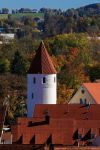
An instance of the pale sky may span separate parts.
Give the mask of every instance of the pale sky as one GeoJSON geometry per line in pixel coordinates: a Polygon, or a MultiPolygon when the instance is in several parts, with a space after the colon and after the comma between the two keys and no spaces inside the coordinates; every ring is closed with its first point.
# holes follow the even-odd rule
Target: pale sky
{"type": "Polygon", "coordinates": [[[50,8],[57,8],[57,9],[59,8],[65,10],[69,8],[76,8],[90,4],[95,3],[100,3],[100,0],[1,0],[0,3],[0,8],[4,8],[5,7],[11,9],[18,9],[22,7],[27,8],[38,9],[43,7],[50,8]]]}

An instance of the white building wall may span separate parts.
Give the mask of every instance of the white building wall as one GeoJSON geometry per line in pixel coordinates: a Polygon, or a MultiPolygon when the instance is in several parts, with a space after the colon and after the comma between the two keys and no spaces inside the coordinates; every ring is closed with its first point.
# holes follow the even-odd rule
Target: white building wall
{"type": "Polygon", "coordinates": [[[28,84],[27,82],[28,88],[27,99],[27,103],[28,117],[32,117],[33,115],[34,108],[35,104],[56,104],[57,94],[56,89],[57,83],[56,74],[28,74],[28,84]],[[43,78],[45,78],[45,83],[43,83],[43,78]]]}
{"type": "Polygon", "coordinates": [[[80,104],[80,99],[85,100],[86,98],[86,104],[90,104],[88,103],[93,104],[95,104],[96,103],[92,96],[91,95],[88,91],[84,86],[81,86],[80,88],[75,94],[69,102],[69,104],[80,104]],[[84,90],[84,93],[82,93],[82,90],[84,90]]]}

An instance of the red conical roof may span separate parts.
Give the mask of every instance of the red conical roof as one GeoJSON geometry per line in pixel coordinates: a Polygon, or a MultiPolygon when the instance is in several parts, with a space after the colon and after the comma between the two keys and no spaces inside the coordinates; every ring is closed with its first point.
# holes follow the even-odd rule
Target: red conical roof
{"type": "Polygon", "coordinates": [[[50,57],[47,51],[43,42],[42,41],[39,47],[33,60],[29,69],[28,74],[56,74],[56,71],[54,67],[50,57]]]}

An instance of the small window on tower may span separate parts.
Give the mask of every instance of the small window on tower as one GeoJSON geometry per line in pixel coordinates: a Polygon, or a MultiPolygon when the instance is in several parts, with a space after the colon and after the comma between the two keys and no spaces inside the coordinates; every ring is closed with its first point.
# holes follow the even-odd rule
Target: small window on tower
{"type": "Polygon", "coordinates": [[[54,76],[54,84],[56,82],[56,78],[54,76]]]}
{"type": "Polygon", "coordinates": [[[34,94],[32,92],[32,99],[34,99],[34,94]]]}
{"type": "Polygon", "coordinates": [[[34,76],[33,81],[34,85],[36,82],[36,78],[34,76]]]}
{"type": "Polygon", "coordinates": [[[46,79],[47,78],[43,77],[43,83],[46,83],[46,79]]]}

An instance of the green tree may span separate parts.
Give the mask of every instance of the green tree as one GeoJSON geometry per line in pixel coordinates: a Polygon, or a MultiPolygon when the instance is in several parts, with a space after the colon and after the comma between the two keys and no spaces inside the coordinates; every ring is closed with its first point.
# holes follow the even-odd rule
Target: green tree
{"type": "Polygon", "coordinates": [[[10,69],[10,61],[9,60],[4,58],[0,58],[0,73],[5,73],[9,71],[10,69]]]}
{"type": "Polygon", "coordinates": [[[24,75],[26,73],[27,69],[27,64],[23,56],[17,51],[16,51],[14,55],[14,58],[12,59],[11,66],[11,72],[15,74],[22,75],[24,75]]]}
{"type": "Polygon", "coordinates": [[[89,76],[91,81],[96,81],[94,80],[100,79],[100,65],[95,65],[97,66],[89,67],[89,72],[88,70],[89,76]]]}
{"type": "Polygon", "coordinates": [[[9,9],[7,8],[2,8],[2,13],[4,14],[8,14],[9,13],[9,9]]]}

